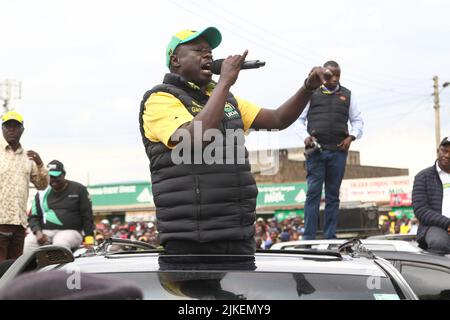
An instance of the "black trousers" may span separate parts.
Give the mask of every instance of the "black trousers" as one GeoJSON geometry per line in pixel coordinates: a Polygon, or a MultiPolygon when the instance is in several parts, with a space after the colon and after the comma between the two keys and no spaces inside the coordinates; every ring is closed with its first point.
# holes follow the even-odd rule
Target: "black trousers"
{"type": "Polygon", "coordinates": [[[17,259],[23,253],[23,249],[24,241],[26,234],[26,230],[23,226],[19,225],[0,225],[0,262],[9,259],[17,259]]]}
{"type": "Polygon", "coordinates": [[[447,231],[441,228],[433,226],[429,228],[427,232],[425,237],[425,241],[427,245],[427,250],[434,253],[441,254],[450,254],[450,236],[447,231]]]}

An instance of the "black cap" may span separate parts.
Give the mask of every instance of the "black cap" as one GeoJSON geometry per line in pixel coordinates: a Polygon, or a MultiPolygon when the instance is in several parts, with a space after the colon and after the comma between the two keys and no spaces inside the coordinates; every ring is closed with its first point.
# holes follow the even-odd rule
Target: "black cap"
{"type": "Polygon", "coordinates": [[[439,146],[441,146],[445,145],[450,144],[450,136],[448,136],[444,138],[441,142],[439,146]]]}
{"type": "Polygon", "coordinates": [[[50,176],[58,177],[59,176],[66,173],[64,167],[63,163],[57,160],[54,160],[48,163],[47,167],[50,176]]]}

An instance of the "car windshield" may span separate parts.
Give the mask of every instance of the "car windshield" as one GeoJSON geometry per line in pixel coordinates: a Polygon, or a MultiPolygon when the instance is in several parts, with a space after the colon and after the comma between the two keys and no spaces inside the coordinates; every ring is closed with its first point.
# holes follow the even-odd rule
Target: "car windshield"
{"type": "Polygon", "coordinates": [[[242,300],[330,300],[334,299],[345,300],[378,300],[385,299],[394,300],[401,299],[397,293],[389,278],[349,275],[286,273],[254,272],[205,272],[201,271],[189,272],[171,271],[173,272],[117,273],[106,274],[110,276],[124,278],[134,281],[142,290],[144,294],[144,299],[157,300],[200,299],[215,300],[213,299],[242,300]]]}

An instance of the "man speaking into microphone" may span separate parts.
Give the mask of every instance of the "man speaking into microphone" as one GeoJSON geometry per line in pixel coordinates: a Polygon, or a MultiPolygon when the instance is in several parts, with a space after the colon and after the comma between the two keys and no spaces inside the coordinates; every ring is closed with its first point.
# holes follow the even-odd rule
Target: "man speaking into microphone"
{"type": "Polygon", "coordinates": [[[231,55],[219,63],[213,61],[212,50],[220,44],[222,39],[221,33],[213,26],[200,31],[184,30],[173,35],[166,49],[166,65],[171,71],[164,76],[163,83],[146,92],[141,103],[139,117],[140,129],[146,153],[149,159],[159,238],[167,253],[178,254],[253,254],[255,250],[254,232],[257,186],[250,170],[250,166],[244,144],[243,133],[250,129],[284,129],[291,125],[300,115],[316,89],[326,82],[325,78],[330,76],[330,71],[321,67],[314,67],[307,78],[299,84],[299,89],[276,109],[265,109],[231,94],[230,89],[237,80],[241,68],[261,66],[265,63],[245,62],[247,51],[240,55],[231,55]],[[214,161],[203,158],[203,151],[213,143],[211,136],[215,136],[214,161]],[[221,74],[217,82],[212,80],[213,72],[221,74]],[[244,153],[235,152],[241,147],[245,149],[244,153]],[[225,141],[222,145],[215,140],[225,141]]]}

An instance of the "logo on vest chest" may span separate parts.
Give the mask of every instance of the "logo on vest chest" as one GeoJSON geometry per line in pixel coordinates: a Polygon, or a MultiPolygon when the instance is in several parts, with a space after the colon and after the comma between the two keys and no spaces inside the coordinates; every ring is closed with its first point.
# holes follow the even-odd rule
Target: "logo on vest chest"
{"type": "Polygon", "coordinates": [[[192,101],[192,106],[191,104],[190,108],[192,112],[192,113],[196,114],[200,112],[204,107],[205,106],[201,105],[194,101],[192,101]]]}
{"type": "MultiPolygon", "coordinates": [[[[227,102],[224,108],[224,112],[226,119],[237,119],[241,118],[239,113],[236,109],[231,103],[227,102]]],[[[189,107],[192,113],[196,114],[202,111],[204,107],[205,106],[201,105],[195,101],[192,101],[191,106],[189,107]]]]}
{"type": "Polygon", "coordinates": [[[235,108],[231,103],[227,102],[224,108],[224,112],[226,117],[229,119],[236,119],[240,118],[240,116],[238,112],[235,108]]]}
{"type": "Polygon", "coordinates": [[[340,100],[345,102],[347,99],[345,96],[341,95],[339,97],[340,100]]]}

